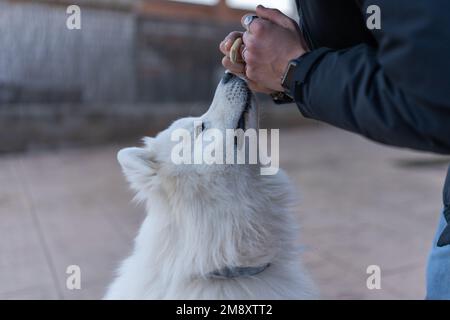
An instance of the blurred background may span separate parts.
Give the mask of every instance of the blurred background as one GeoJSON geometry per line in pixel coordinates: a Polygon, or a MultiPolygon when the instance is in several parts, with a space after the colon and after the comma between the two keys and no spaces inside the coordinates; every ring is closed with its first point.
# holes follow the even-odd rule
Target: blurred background
{"type": "MultiPolygon", "coordinates": [[[[223,72],[218,44],[230,31],[241,30],[240,17],[260,4],[277,8],[297,20],[293,0],[252,1],[222,0],[172,1],[166,0],[0,0],[0,299],[97,299],[102,297],[117,265],[130,251],[133,239],[144,216],[143,208],[131,204],[132,193],[128,190],[115,158],[120,147],[138,144],[142,135],[154,135],[176,118],[202,114],[209,106],[214,90],[223,72]],[[82,272],[82,290],[69,290],[66,286],[68,265],[79,265],[82,272]],[[81,7],[81,30],[68,30],[66,7],[75,3],[81,7]]],[[[441,209],[441,190],[449,158],[384,147],[343,131],[303,119],[295,105],[274,106],[268,98],[260,95],[263,127],[280,129],[281,165],[293,179],[302,200],[298,210],[298,218],[302,226],[300,237],[305,250],[303,258],[319,286],[323,299],[422,299],[424,295],[426,258],[441,209]],[[370,265],[380,265],[382,273],[382,289],[368,290],[366,268],[370,265]]]]}

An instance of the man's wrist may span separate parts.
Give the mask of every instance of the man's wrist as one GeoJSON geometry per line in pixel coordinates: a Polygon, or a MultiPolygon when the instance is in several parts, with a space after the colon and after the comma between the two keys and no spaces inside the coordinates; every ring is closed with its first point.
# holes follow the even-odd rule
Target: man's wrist
{"type": "Polygon", "coordinates": [[[294,96],[295,87],[296,83],[296,71],[303,57],[305,57],[308,53],[309,52],[305,52],[297,58],[290,61],[289,62],[285,70],[285,72],[281,80],[281,84],[284,89],[284,93],[293,98],[294,96]]]}
{"type": "Polygon", "coordinates": [[[290,103],[294,102],[294,98],[295,92],[294,94],[296,84],[295,79],[296,67],[297,69],[300,62],[300,59],[309,53],[307,51],[297,58],[290,61],[287,66],[283,75],[280,80],[281,82],[281,86],[283,87],[284,91],[271,94],[273,101],[277,104],[290,103]]]}

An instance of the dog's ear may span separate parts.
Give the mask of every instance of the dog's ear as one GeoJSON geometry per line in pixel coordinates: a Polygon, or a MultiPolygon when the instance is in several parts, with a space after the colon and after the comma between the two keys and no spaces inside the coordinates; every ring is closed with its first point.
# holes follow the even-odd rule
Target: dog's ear
{"type": "Polygon", "coordinates": [[[127,179],[130,183],[132,187],[138,191],[145,186],[150,186],[152,178],[157,174],[158,164],[155,159],[155,155],[150,148],[142,148],[132,147],[120,150],[117,155],[117,158],[127,179]]]}

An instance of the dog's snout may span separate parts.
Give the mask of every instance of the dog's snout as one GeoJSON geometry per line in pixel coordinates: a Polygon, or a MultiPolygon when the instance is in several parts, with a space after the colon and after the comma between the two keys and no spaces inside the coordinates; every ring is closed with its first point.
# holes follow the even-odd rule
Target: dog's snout
{"type": "Polygon", "coordinates": [[[226,72],[222,78],[222,83],[225,84],[227,83],[236,76],[230,72],[226,72]]]}

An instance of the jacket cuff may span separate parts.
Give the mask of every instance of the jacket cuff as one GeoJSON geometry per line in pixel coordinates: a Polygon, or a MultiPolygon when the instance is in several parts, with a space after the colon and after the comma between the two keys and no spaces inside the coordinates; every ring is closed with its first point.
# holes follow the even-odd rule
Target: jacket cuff
{"type": "Polygon", "coordinates": [[[327,53],[333,51],[332,49],[323,47],[306,53],[297,59],[298,63],[295,69],[294,74],[294,80],[291,85],[290,91],[292,94],[300,110],[304,116],[308,116],[309,113],[304,106],[304,102],[302,92],[302,88],[303,84],[307,82],[307,78],[314,67],[327,53]]]}

